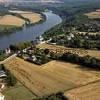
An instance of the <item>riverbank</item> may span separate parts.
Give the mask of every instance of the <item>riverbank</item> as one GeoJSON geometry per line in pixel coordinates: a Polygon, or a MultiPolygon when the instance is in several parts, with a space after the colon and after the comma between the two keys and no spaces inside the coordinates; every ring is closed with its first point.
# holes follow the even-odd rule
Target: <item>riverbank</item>
{"type": "Polygon", "coordinates": [[[14,32],[22,30],[22,27],[19,27],[7,25],[0,25],[0,36],[8,35],[14,32]]]}
{"type": "Polygon", "coordinates": [[[7,35],[21,30],[25,27],[27,27],[42,23],[46,20],[46,18],[44,14],[40,12],[40,13],[31,12],[25,11],[9,11],[10,14],[4,15],[5,16],[0,16],[0,37],[2,35],[6,35],[7,33],[7,35]]]}
{"type": "Polygon", "coordinates": [[[33,40],[33,42],[36,38],[37,37],[41,35],[46,31],[58,24],[62,22],[62,19],[57,15],[53,13],[49,12],[44,12],[42,13],[45,18],[45,22],[44,20],[42,23],[30,26],[31,27],[26,27],[22,30],[12,33],[14,34],[9,34],[9,37],[8,35],[0,36],[0,49],[5,49],[9,47],[9,45],[14,44],[16,44],[20,42],[31,41],[33,40]]]}

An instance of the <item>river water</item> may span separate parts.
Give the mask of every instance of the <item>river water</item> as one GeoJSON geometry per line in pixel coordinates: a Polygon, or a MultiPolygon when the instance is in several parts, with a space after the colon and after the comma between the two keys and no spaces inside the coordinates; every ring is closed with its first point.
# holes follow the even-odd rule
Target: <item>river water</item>
{"type": "Polygon", "coordinates": [[[62,19],[60,18],[61,17],[51,12],[44,12],[44,13],[46,17],[46,21],[42,23],[34,25],[35,26],[28,27],[20,31],[13,33],[12,33],[8,35],[6,35],[0,36],[0,49],[4,49],[8,47],[9,47],[9,45],[25,41],[29,41],[33,40],[38,36],[42,34],[49,29],[62,22],[62,19]]]}

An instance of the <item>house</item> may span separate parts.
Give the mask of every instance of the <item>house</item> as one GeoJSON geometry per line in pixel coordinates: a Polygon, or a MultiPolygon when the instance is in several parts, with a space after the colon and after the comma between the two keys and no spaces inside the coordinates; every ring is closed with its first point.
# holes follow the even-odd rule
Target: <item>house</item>
{"type": "Polygon", "coordinates": [[[1,93],[0,94],[0,100],[4,100],[5,96],[1,93]]]}
{"type": "Polygon", "coordinates": [[[27,51],[27,49],[23,49],[23,53],[26,53],[27,51]]]}
{"type": "Polygon", "coordinates": [[[68,33],[67,39],[70,40],[75,37],[74,34],[70,33],[69,35],[68,33]]]}
{"type": "Polygon", "coordinates": [[[0,70],[0,78],[3,78],[7,76],[5,72],[2,70],[0,70]]]}
{"type": "Polygon", "coordinates": [[[5,51],[6,54],[10,54],[11,52],[10,48],[7,48],[5,51]]]}
{"type": "Polygon", "coordinates": [[[46,43],[50,43],[52,40],[52,38],[50,38],[50,39],[46,41],[46,43]]]}
{"type": "Polygon", "coordinates": [[[44,39],[41,35],[39,38],[40,41],[43,41],[44,39]]]}
{"type": "Polygon", "coordinates": [[[39,42],[38,40],[39,44],[41,44],[45,43],[47,42],[43,40],[45,39],[41,36],[39,38],[39,42]]]}
{"type": "Polygon", "coordinates": [[[33,55],[32,58],[33,61],[36,61],[37,59],[35,55],[33,55]]]}
{"type": "Polygon", "coordinates": [[[0,100],[4,100],[5,96],[1,93],[5,86],[4,84],[0,84],[0,100]]]}

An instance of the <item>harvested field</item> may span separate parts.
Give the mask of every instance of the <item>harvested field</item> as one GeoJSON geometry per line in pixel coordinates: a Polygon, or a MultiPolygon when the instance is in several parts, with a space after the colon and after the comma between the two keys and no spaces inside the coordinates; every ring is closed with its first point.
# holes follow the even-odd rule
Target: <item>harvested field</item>
{"type": "MultiPolygon", "coordinates": [[[[52,61],[44,65],[42,65],[42,68],[47,71],[53,73],[58,76],[60,76],[64,78],[66,78],[66,80],[71,82],[75,84],[76,84],[76,86],[87,84],[87,83],[92,82],[96,80],[100,79],[100,77],[98,77],[90,71],[86,69],[87,70],[82,69],[80,65],[63,62],[57,61],[52,61]]],[[[100,72],[99,73],[100,75],[100,72]]]]}
{"type": "Polygon", "coordinates": [[[63,83],[64,78],[62,81],[59,77],[60,76],[56,76],[56,77],[51,73],[40,68],[39,67],[39,66],[32,64],[29,63],[19,58],[14,58],[16,59],[12,59],[12,60],[7,62],[6,64],[5,62],[5,65],[16,77],[21,82],[27,87],[34,93],[38,96],[42,96],[52,94],[50,93],[55,93],[66,88],[68,89],[73,87],[76,85],[71,82],[65,81],[63,83]]]}
{"type": "Polygon", "coordinates": [[[29,19],[32,24],[38,22],[42,19],[41,15],[37,13],[25,11],[18,11],[16,10],[14,11],[11,10],[8,12],[17,13],[24,17],[25,18],[29,19]]]}
{"type": "Polygon", "coordinates": [[[100,51],[98,50],[87,50],[81,49],[71,48],[67,48],[63,46],[54,45],[43,43],[45,44],[41,44],[37,45],[37,48],[45,49],[49,49],[49,50],[54,52],[57,53],[62,53],[60,54],[67,52],[73,53],[74,54],[78,54],[80,56],[84,56],[89,55],[96,58],[100,59],[100,51]]]}
{"type": "Polygon", "coordinates": [[[38,96],[43,96],[48,95],[54,93],[58,93],[56,92],[68,90],[73,88],[76,87],[87,84],[89,83],[100,79],[100,77],[96,76],[93,72],[93,75],[91,72],[83,70],[79,68],[81,66],[73,64],[72,64],[56,61],[52,61],[48,63],[41,66],[40,66],[33,64],[32,64],[21,59],[16,57],[9,61],[7,61],[4,65],[15,75],[17,79],[27,87],[35,94],[38,96]]]}
{"type": "Polygon", "coordinates": [[[95,83],[94,83],[86,85],[87,86],[78,87],[80,88],[73,89],[64,93],[66,97],[68,97],[69,100],[100,100],[100,81],[95,83]]]}
{"type": "Polygon", "coordinates": [[[25,25],[25,21],[20,18],[19,18],[15,16],[10,15],[6,15],[0,18],[0,25],[5,25],[18,26],[19,27],[23,25],[24,23],[25,25]]]}
{"type": "Polygon", "coordinates": [[[29,19],[32,24],[38,22],[42,19],[40,14],[34,13],[29,13],[27,14],[21,14],[21,16],[23,16],[25,18],[29,19]]]}
{"type": "Polygon", "coordinates": [[[87,16],[91,19],[95,19],[100,18],[100,9],[97,10],[92,12],[91,12],[84,14],[87,16]]]}

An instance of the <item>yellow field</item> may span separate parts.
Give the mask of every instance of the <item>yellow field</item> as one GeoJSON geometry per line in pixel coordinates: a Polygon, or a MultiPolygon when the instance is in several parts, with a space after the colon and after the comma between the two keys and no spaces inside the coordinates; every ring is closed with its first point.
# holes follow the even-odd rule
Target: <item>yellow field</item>
{"type": "Polygon", "coordinates": [[[14,11],[11,10],[8,12],[17,13],[19,14],[25,18],[29,19],[31,23],[35,23],[40,21],[42,18],[40,14],[32,12],[26,11],[22,11],[12,10],[14,11]]]}
{"type": "Polygon", "coordinates": [[[71,90],[64,93],[66,94],[63,94],[67,97],[68,97],[69,100],[100,100],[100,81],[95,83],[94,83],[84,86],[74,89],[71,90]]]}
{"type": "Polygon", "coordinates": [[[26,23],[25,22],[25,21],[20,18],[19,18],[15,16],[10,15],[6,15],[2,17],[0,17],[0,25],[10,25],[17,26],[21,26],[26,23]]]}
{"type": "Polygon", "coordinates": [[[29,19],[31,23],[35,23],[40,21],[42,19],[40,14],[32,13],[28,13],[30,14],[21,14],[24,18],[28,18],[29,19]]]}
{"type": "MultiPolygon", "coordinates": [[[[85,69],[85,70],[81,68],[80,67],[82,66],[75,64],[68,63],[64,62],[56,61],[52,61],[44,65],[42,65],[42,69],[46,70],[47,71],[56,74],[53,76],[57,75],[55,76],[60,76],[64,78],[66,78],[66,80],[75,84],[77,85],[75,86],[83,85],[93,81],[96,80],[100,79],[100,77],[95,75],[98,75],[94,73],[97,71],[92,71],[94,72],[87,70],[89,69],[85,69]]],[[[100,74],[99,72],[98,74],[100,74]]]]}
{"type": "MultiPolygon", "coordinates": [[[[25,20],[15,16],[11,15],[7,15],[3,16],[0,16],[0,25],[10,25],[17,26],[21,26],[25,24],[25,20]]],[[[38,22],[42,19],[41,15],[37,13],[25,11],[8,11],[14,13],[18,13],[25,18],[29,19],[32,24],[38,22]]]]}
{"type": "Polygon", "coordinates": [[[92,19],[99,18],[100,18],[100,9],[97,10],[92,12],[91,12],[84,14],[87,16],[92,19]]]}
{"type": "MultiPolygon", "coordinates": [[[[41,66],[40,66],[33,64],[27,62],[21,59],[16,57],[11,60],[6,62],[4,65],[15,75],[17,79],[27,87],[35,94],[38,96],[43,96],[48,95],[54,93],[56,93],[60,91],[65,91],[72,88],[87,84],[88,83],[99,80],[100,78],[96,73],[96,76],[94,71],[93,74],[90,70],[90,72],[87,70],[83,70],[79,68],[80,66],[78,65],[67,63],[56,61],[52,61],[48,63],[41,66]]],[[[98,74],[100,74],[99,72],[98,74]]]]}
{"type": "Polygon", "coordinates": [[[45,44],[41,44],[37,45],[37,48],[46,49],[50,49],[51,51],[61,53],[70,52],[74,54],[78,54],[80,56],[84,56],[89,55],[93,57],[95,57],[99,59],[100,59],[100,51],[98,50],[87,50],[81,49],[71,48],[67,48],[63,46],[52,45],[44,43],[45,44]]]}

